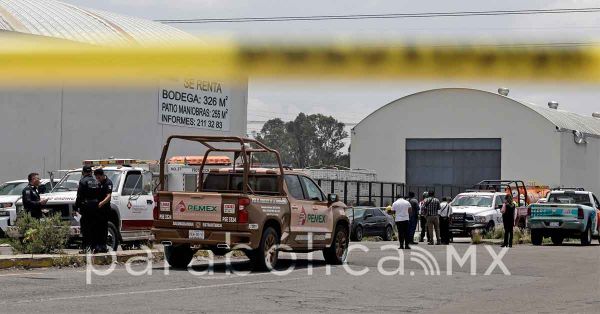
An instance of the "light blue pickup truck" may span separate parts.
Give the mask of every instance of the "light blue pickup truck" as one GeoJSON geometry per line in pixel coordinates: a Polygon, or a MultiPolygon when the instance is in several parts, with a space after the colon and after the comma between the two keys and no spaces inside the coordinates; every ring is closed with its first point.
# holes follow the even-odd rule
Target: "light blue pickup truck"
{"type": "Polygon", "coordinates": [[[550,237],[555,245],[560,245],[565,238],[579,238],[582,245],[589,245],[593,238],[599,238],[598,218],[600,210],[600,203],[594,194],[582,189],[560,189],[551,191],[548,195],[545,203],[532,204],[529,208],[529,224],[531,231],[531,239],[533,245],[541,245],[544,237],[550,237]]]}

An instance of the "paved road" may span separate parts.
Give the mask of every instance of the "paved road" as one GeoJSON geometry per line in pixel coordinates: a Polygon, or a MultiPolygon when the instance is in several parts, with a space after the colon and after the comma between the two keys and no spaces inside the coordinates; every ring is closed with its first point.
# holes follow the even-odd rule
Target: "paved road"
{"type": "MultiPolygon", "coordinates": [[[[202,262],[186,271],[169,270],[161,264],[152,265],[152,275],[131,276],[123,265],[117,266],[111,274],[106,276],[91,275],[92,284],[87,285],[85,268],[71,269],[17,270],[0,272],[0,312],[38,313],[43,312],[87,313],[104,312],[189,312],[339,312],[436,312],[445,313],[472,312],[600,312],[600,247],[596,245],[588,247],[570,246],[519,246],[511,249],[500,259],[512,275],[506,276],[500,267],[495,267],[491,275],[483,275],[494,259],[483,245],[476,246],[476,275],[470,275],[470,259],[461,269],[454,260],[452,276],[447,274],[447,247],[419,245],[434,257],[428,259],[435,271],[434,259],[439,263],[441,275],[425,275],[423,265],[430,269],[420,256],[427,256],[426,252],[419,250],[404,253],[404,275],[384,275],[377,268],[383,257],[390,259],[382,263],[383,271],[391,272],[399,266],[395,242],[372,243],[362,243],[370,252],[363,252],[357,249],[350,254],[348,267],[355,271],[369,269],[365,275],[353,276],[341,266],[332,267],[329,275],[320,253],[315,253],[315,264],[310,268],[305,254],[299,254],[295,270],[283,277],[272,273],[228,274],[225,265],[217,264],[212,275],[199,275],[207,269],[202,262]],[[389,245],[389,249],[381,250],[383,245],[389,245]]],[[[248,272],[249,266],[245,261],[236,261],[232,270],[248,272]]],[[[467,244],[456,244],[452,247],[462,256],[471,246],[467,244]]],[[[283,266],[291,266],[293,259],[285,254],[283,266]]],[[[139,264],[131,268],[140,272],[146,265],[139,264]]],[[[493,246],[495,254],[501,254],[499,247],[493,246]]]]}

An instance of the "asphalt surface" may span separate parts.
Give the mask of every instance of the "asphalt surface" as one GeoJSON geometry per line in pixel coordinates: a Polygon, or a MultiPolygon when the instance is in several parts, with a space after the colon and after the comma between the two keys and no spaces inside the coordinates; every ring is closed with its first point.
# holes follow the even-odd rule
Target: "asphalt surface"
{"type": "MultiPolygon", "coordinates": [[[[464,312],[545,312],[600,313],[600,246],[596,244],[587,248],[574,245],[537,247],[526,245],[513,247],[500,259],[511,275],[506,275],[501,267],[494,267],[490,275],[484,274],[494,259],[483,245],[474,246],[476,251],[475,274],[471,274],[469,259],[461,269],[454,259],[451,276],[447,272],[447,246],[414,245],[425,250],[404,251],[404,274],[383,274],[378,269],[378,264],[382,263],[383,272],[391,272],[399,267],[399,253],[396,242],[362,242],[368,253],[357,249],[350,253],[348,266],[352,271],[369,270],[366,274],[359,276],[352,275],[342,266],[326,267],[319,252],[314,254],[315,260],[311,268],[307,254],[298,254],[295,264],[289,254],[283,254],[282,267],[296,266],[288,275],[251,272],[248,263],[242,260],[234,261],[232,267],[226,267],[220,262],[212,268],[213,274],[199,274],[207,269],[206,264],[198,262],[186,271],[177,271],[165,268],[163,262],[152,265],[152,275],[136,276],[129,274],[125,265],[119,265],[107,276],[91,275],[91,284],[86,284],[86,268],[15,270],[0,272],[0,313],[92,313],[121,312],[144,313],[255,312],[306,312],[397,312],[457,313],[464,312]],[[436,273],[434,259],[440,265],[440,275],[426,275],[423,265],[431,272],[436,273]],[[426,256],[428,251],[432,256],[427,263],[420,256],[426,256]],[[227,273],[233,270],[247,274],[227,273]]],[[[466,244],[454,244],[454,248],[461,256],[472,246],[466,244]]],[[[130,267],[137,271],[144,269],[147,264],[138,264],[130,267]]],[[[499,246],[493,246],[494,253],[501,255],[499,246]]]]}

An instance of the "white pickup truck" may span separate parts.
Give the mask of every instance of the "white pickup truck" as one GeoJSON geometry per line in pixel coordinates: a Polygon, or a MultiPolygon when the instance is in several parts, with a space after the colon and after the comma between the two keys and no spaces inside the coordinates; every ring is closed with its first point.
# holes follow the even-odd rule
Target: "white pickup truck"
{"type": "MultiPolygon", "coordinates": [[[[120,245],[125,249],[139,245],[140,242],[152,239],[151,231],[153,219],[154,198],[152,188],[152,173],[137,160],[109,160],[105,161],[85,161],[84,165],[97,166],[102,166],[106,175],[113,183],[113,188],[109,220],[107,245],[115,251],[120,245]]],[[[74,209],[78,185],[81,178],[81,169],[75,169],[68,172],[51,191],[43,196],[49,202],[42,208],[48,210],[50,214],[60,213],[64,220],[71,220],[71,235],[75,238],[80,237],[80,228],[78,220],[74,218],[74,209]]],[[[17,204],[17,210],[22,209],[22,203],[20,200],[17,204]]]]}
{"type": "MultiPolygon", "coordinates": [[[[28,184],[28,180],[17,180],[4,183],[0,185],[0,237],[7,233],[9,226],[14,226],[17,217],[16,210],[16,203],[22,198],[22,191],[28,184]]],[[[54,180],[52,185],[50,179],[42,179],[40,187],[38,188],[40,195],[50,191],[54,185],[58,182],[58,180],[54,180]]]]}

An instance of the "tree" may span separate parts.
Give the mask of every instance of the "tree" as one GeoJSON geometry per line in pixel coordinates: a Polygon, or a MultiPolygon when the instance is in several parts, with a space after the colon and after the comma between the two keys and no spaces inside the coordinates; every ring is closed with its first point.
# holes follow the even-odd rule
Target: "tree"
{"type": "MultiPolygon", "coordinates": [[[[292,164],[297,167],[304,168],[309,166],[328,165],[340,165],[349,166],[349,156],[340,152],[344,145],[343,140],[348,137],[348,133],[344,129],[344,124],[332,117],[319,114],[308,115],[301,113],[292,121],[284,122],[280,119],[272,119],[266,122],[257,137],[258,140],[279,151],[284,163],[292,164]]],[[[275,162],[274,158],[262,158],[260,162],[275,162]]]]}

